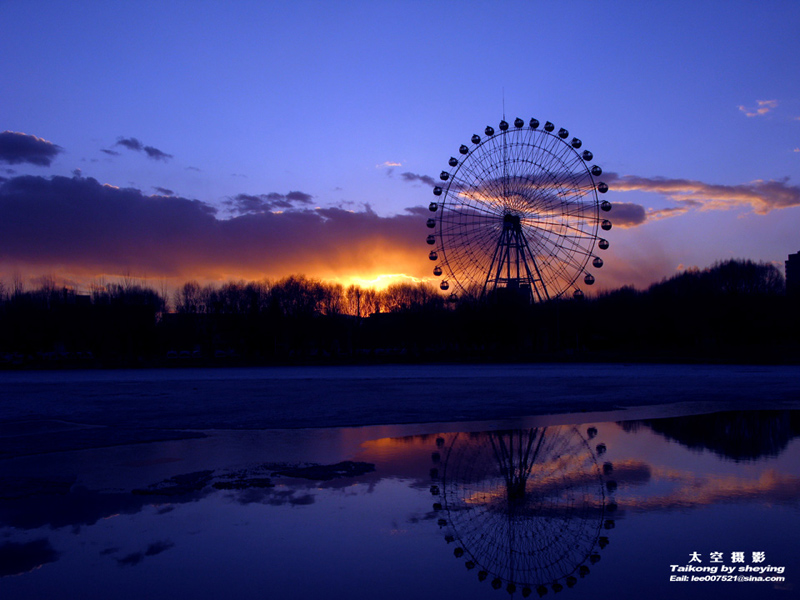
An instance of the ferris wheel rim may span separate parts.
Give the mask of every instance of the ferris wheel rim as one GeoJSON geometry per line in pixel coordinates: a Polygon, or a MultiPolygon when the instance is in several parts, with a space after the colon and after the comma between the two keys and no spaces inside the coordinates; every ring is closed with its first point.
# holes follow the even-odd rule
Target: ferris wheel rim
{"type": "MultiPolygon", "coordinates": [[[[530,589],[544,586],[575,585],[575,574],[582,578],[588,573],[587,563],[593,564],[600,559],[597,551],[609,543],[602,530],[614,527],[608,517],[616,508],[608,477],[613,468],[607,461],[601,470],[598,458],[605,452],[605,443],[592,448],[588,442],[598,433],[595,427],[588,427],[586,438],[572,425],[523,430],[484,432],[464,437],[457,432],[449,441],[441,468],[436,474],[435,494],[442,499],[433,509],[447,517],[439,520],[439,525],[447,530],[446,542],[456,544],[455,557],[468,560],[468,568],[480,567],[479,579],[494,578],[492,583],[524,586],[530,589]],[[492,440],[492,452],[487,450],[486,438],[517,434],[523,442],[532,433],[534,439],[538,431],[539,440],[551,445],[540,454],[539,447],[526,469],[546,486],[551,479],[556,479],[553,489],[537,500],[529,482],[522,483],[532,496],[522,501],[529,510],[520,514],[518,534],[509,536],[508,529],[514,521],[505,502],[482,511],[480,504],[488,504],[486,489],[492,490],[495,482],[509,472],[501,464],[498,471],[486,471],[486,465],[502,461],[492,440]],[[562,453],[579,460],[564,464],[560,459],[562,453]],[[502,531],[493,531],[499,525],[502,531]]],[[[510,453],[507,458],[513,462],[521,458],[523,454],[510,453]]]]}
{"type": "Polygon", "coordinates": [[[600,210],[610,210],[610,202],[600,202],[598,194],[609,190],[606,184],[595,179],[603,171],[597,166],[588,166],[594,156],[589,151],[577,152],[583,143],[575,137],[568,141],[569,133],[563,128],[557,132],[549,121],[542,130],[532,118],[530,128],[522,128],[517,118],[513,128],[503,121],[499,133],[487,126],[484,137],[473,135],[471,146],[461,145],[458,158],[452,157],[449,162],[451,169],[440,174],[441,183],[433,188],[438,201],[431,204],[431,210],[436,211],[435,232],[428,239],[435,246],[447,276],[440,287],[445,290],[452,282],[465,294],[476,282],[475,273],[486,269],[487,251],[478,249],[478,245],[491,246],[492,233],[496,235],[509,216],[519,220],[511,244],[522,253],[525,266],[541,261],[544,270],[534,275],[501,278],[499,274],[492,280],[489,272],[480,293],[485,295],[489,283],[524,282],[531,287],[538,281],[545,294],[538,299],[548,299],[547,283],[558,282],[552,297],[558,297],[570,289],[581,289],[575,284],[582,275],[587,286],[595,282],[588,268],[589,262],[597,269],[604,263],[596,254],[596,249],[606,250],[608,242],[599,237],[599,230],[610,228],[610,221],[601,219],[600,210]],[[509,178],[507,150],[510,145],[516,154],[512,161],[516,172],[509,178]],[[497,140],[502,142],[503,158],[501,163],[496,156],[501,147],[497,140]],[[493,187],[494,199],[481,203],[478,197],[490,198],[493,187]],[[503,169],[502,179],[496,175],[499,164],[503,169]],[[474,248],[469,247],[468,236],[472,236],[474,248]]]}

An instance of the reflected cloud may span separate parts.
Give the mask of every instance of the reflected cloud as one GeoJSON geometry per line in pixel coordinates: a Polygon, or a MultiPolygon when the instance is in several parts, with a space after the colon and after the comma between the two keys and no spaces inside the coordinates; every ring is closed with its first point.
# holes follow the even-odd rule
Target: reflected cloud
{"type": "MultiPolygon", "coordinates": [[[[371,491],[375,483],[389,474],[375,475],[375,465],[361,462],[346,461],[330,465],[309,465],[300,467],[274,463],[257,466],[248,470],[220,471],[206,470],[176,475],[144,487],[135,488],[128,492],[104,492],[88,489],[74,484],[75,479],[14,478],[0,478],[0,525],[22,530],[29,530],[47,527],[54,529],[95,525],[98,521],[117,515],[138,513],[150,506],[156,507],[155,514],[162,515],[172,512],[177,505],[199,502],[214,494],[224,493],[240,504],[254,504],[304,506],[315,503],[315,495],[308,489],[345,489],[357,483],[366,484],[367,491],[371,491]]],[[[136,559],[131,555],[123,560],[130,563],[136,559]]]]}
{"type": "MultiPolygon", "coordinates": [[[[709,531],[724,529],[748,535],[772,506],[795,507],[800,493],[800,476],[777,470],[790,460],[772,461],[794,438],[794,416],[783,411],[762,411],[752,414],[732,412],[632,422],[550,426],[445,432],[393,438],[396,427],[318,432],[244,433],[236,442],[246,441],[247,450],[241,456],[230,445],[190,442],[183,449],[196,469],[203,451],[212,451],[214,468],[169,475],[181,467],[158,456],[176,456],[174,444],[163,455],[130,453],[119,456],[119,465],[137,481],[128,492],[89,491],[78,483],[107,475],[108,466],[62,479],[4,477],[0,482],[0,524],[6,527],[0,550],[0,577],[24,573],[65,557],[74,565],[88,547],[95,552],[95,561],[86,561],[81,574],[123,577],[135,575],[128,567],[156,567],[146,559],[171,551],[164,560],[179,567],[174,575],[182,585],[200,552],[245,577],[265,564],[286,566],[286,589],[292,589],[294,573],[309,568],[323,551],[343,552],[325,561],[324,574],[337,573],[334,584],[345,589],[361,565],[372,566],[401,547],[401,567],[420,569],[443,586],[458,585],[463,578],[525,598],[578,588],[580,594],[608,594],[603,582],[630,577],[630,568],[645,565],[641,556],[632,563],[617,557],[635,555],[663,532],[665,519],[639,518],[644,514],[669,512],[669,523],[679,529],[707,519],[709,531]],[[717,431],[727,430],[731,439],[746,436],[768,440],[738,448],[734,443],[717,447],[717,431]],[[691,452],[695,429],[706,432],[709,449],[699,461],[691,452]],[[618,542],[614,529],[626,528],[625,547],[608,556],[603,549],[618,542]],[[735,515],[756,515],[748,531],[741,522],[730,523],[733,504],[735,515]],[[117,518],[88,529],[103,517],[143,512],[135,518],[117,518]],[[61,528],[47,540],[32,528],[61,528]],[[297,457],[297,462],[262,462],[273,457],[297,457]],[[738,456],[749,453],[756,457],[735,461],[721,451],[738,456]],[[773,470],[754,464],[769,457],[773,470]],[[329,456],[330,464],[305,462],[329,456]],[[460,568],[445,567],[455,556],[460,568]],[[245,527],[248,541],[240,544],[245,527]]],[[[267,569],[252,578],[261,593],[275,575],[267,569]]],[[[35,587],[50,574],[46,571],[14,581],[35,587]]],[[[23,465],[58,465],[42,454],[23,465]]],[[[778,512],[773,528],[796,523],[778,512]]],[[[122,477],[114,473],[107,489],[118,490],[122,477]]],[[[86,465],[89,455],[65,464],[86,465]]],[[[530,418],[533,423],[553,422],[552,418],[530,418]]],[[[431,431],[418,426],[400,431],[431,431]]],[[[313,588],[325,590],[328,579],[313,588]]]]}
{"type": "Polygon", "coordinates": [[[550,427],[476,433],[443,434],[436,438],[430,492],[434,499],[434,511],[439,513],[438,525],[445,531],[445,542],[454,545],[454,557],[464,559],[468,570],[477,570],[479,580],[488,579],[494,589],[504,588],[512,594],[519,589],[526,598],[535,589],[539,595],[575,586],[601,558],[599,551],[610,542],[604,532],[614,527],[613,519],[607,518],[617,509],[613,497],[618,482],[608,478],[615,470],[608,461],[601,467],[598,461],[608,448],[596,439],[598,432],[595,427],[588,427],[584,436],[575,426],[550,427]]]}
{"type": "Polygon", "coordinates": [[[149,544],[147,548],[143,551],[129,554],[121,558],[117,559],[117,561],[120,566],[135,566],[141,563],[147,557],[155,556],[175,546],[174,543],[166,541],[160,541],[149,544]]]}
{"type": "Polygon", "coordinates": [[[24,497],[0,500],[0,524],[23,530],[30,530],[42,527],[58,528],[76,526],[93,525],[100,520],[116,514],[132,514],[140,512],[144,506],[152,502],[144,498],[127,493],[105,493],[82,489],[59,494],[37,493],[24,497]]]}
{"type": "Polygon", "coordinates": [[[621,494],[618,500],[621,509],[636,511],[667,511],[679,509],[700,508],[723,503],[755,503],[767,505],[795,505],[800,495],[800,478],[781,474],[775,471],[767,471],[754,481],[732,476],[698,476],[689,472],[670,469],[654,469],[653,474],[653,482],[670,482],[676,487],[668,494],[645,497],[638,497],[621,494]]]}
{"type": "Polygon", "coordinates": [[[48,563],[56,561],[60,555],[53,548],[48,540],[43,539],[23,543],[6,542],[0,545],[0,577],[12,576],[30,572],[48,563]]]}
{"type": "MultiPolygon", "coordinates": [[[[292,506],[305,506],[314,504],[315,500],[315,495],[307,492],[303,492],[302,488],[298,489],[296,485],[291,488],[284,484],[274,485],[263,485],[237,489],[231,492],[227,492],[227,495],[237,503],[241,505],[260,504],[275,506],[291,505],[292,506]]],[[[223,489],[233,489],[231,488],[220,488],[223,489]]]]}

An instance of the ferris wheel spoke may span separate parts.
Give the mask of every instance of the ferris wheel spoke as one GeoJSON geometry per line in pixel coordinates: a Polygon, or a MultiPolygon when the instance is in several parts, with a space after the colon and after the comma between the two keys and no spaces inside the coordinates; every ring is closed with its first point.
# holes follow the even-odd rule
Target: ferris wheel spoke
{"type": "Polygon", "coordinates": [[[570,226],[563,223],[543,222],[524,222],[525,228],[533,230],[539,235],[547,237],[553,236],[578,239],[594,240],[594,236],[592,232],[588,232],[581,229],[570,226]],[[567,233],[568,231],[574,233],[567,233]]]}
{"type": "Polygon", "coordinates": [[[490,230],[475,228],[469,228],[456,227],[441,230],[441,240],[447,240],[451,249],[466,247],[484,248],[492,240],[498,237],[490,230]],[[471,240],[465,241],[465,237],[471,238],[471,240]]]}
{"type": "Polygon", "coordinates": [[[576,232],[575,234],[568,237],[590,239],[594,240],[596,237],[595,233],[591,233],[572,225],[565,222],[562,227],[571,231],[576,232]]]}
{"type": "Polygon", "coordinates": [[[490,227],[495,226],[499,223],[502,223],[502,218],[498,218],[497,215],[492,214],[485,211],[476,211],[472,210],[468,211],[463,210],[456,212],[451,210],[450,214],[444,215],[440,218],[441,225],[452,225],[461,227],[471,225],[476,225],[484,227],[490,227]]]}
{"type": "Polygon", "coordinates": [[[557,267],[550,267],[548,262],[548,268],[556,273],[562,273],[566,276],[566,269],[563,265],[569,265],[574,272],[573,280],[582,273],[591,255],[580,248],[568,247],[554,240],[547,238],[541,238],[543,245],[549,246],[548,253],[556,263],[557,267]]]}
{"type": "Polygon", "coordinates": [[[450,218],[468,219],[472,214],[479,213],[493,219],[502,218],[502,214],[497,207],[487,203],[482,199],[478,199],[470,197],[461,198],[461,204],[451,205],[449,212],[453,213],[450,218]]]}
{"type": "Polygon", "coordinates": [[[474,137],[472,145],[460,148],[458,158],[451,160],[452,172],[441,174],[444,182],[433,235],[428,243],[436,243],[446,275],[463,291],[476,286],[487,292],[499,287],[527,290],[532,300],[561,296],[582,275],[592,258],[601,222],[597,189],[593,177],[601,172],[598,167],[587,167],[592,153],[576,150],[582,145],[575,139],[568,141],[568,133],[546,124],[539,127],[517,121],[513,127],[502,123],[498,130],[474,137]]]}
{"type": "Polygon", "coordinates": [[[493,205],[500,209],[503,207],[496,201],[502,197],[501,189],[497,189],[497,185],[492,174],[496,172],[496,168],[492,161],[493,155],[497,152],[491,138],[481,144],[476,150],[480,150],[478,154],[474,152],[467,157],[473,159],[462,162],[457,172],[460,179],[467,188],[480,191],[491,199],[493,205]]]}
{"type": "Polygon", "coordinates": [[[530,587],[562,581],[570,586],[569,577],[597,551],[596,546],[604,547],[599,538],[604,515],[598,509],[605,501],[604,482],[594,454],[576,428],[559,426],[539,432],[535,430],[500,431],[453,437],[444,465],[448,476],[442,481],[447,528],[468,560],[492,577],[530,587]]]}
{"type": "MultiPolygon", "coordinates": [[[[560,257],[564,257],[574,259],[574,264],[576,265],[585,265],[586,261],[591,257],[591,252],[575,244],[568,238],[559,238],[558,241],[554,240],[547,240],[553,243],[552,244],[551,252],[560,257]],[[570,243],[568,245],[564,243],[564,242],[570,243]]],[[[581,266],[581,270],[584,268],[581,266]]]]}

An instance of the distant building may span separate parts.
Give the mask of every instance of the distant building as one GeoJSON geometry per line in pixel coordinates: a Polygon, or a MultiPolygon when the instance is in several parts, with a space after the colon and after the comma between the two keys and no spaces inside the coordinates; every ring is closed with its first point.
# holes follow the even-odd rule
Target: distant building
{"type": "Polygon", "coordinates": [[[800,297],[800,252],[794,254],[790,254],[785,262],[785,273],[786,289],[787,295],[795,297],[800,297]]]}

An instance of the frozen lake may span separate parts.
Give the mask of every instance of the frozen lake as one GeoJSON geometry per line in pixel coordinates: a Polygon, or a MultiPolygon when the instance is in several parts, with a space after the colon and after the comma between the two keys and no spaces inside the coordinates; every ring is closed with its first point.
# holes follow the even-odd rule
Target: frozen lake
{"type": "Polygon", "coordinates": [[[796,534],[800,529],[800,383],[798,369],[779,367],[611,366],[600,365],[462,366],[423,367],[3,373],[0,381],[0,597],[22,599],[49,597],[114,598],[409,598],[567,597],[572,598],[794,598],[800,596],[796,534]],[[724,578],[719,581],[681,581],[690,576],[724,578]],[[750,581],[750,577],[782,577],[784,581],[750,581]]]}
{"type": "Polygon", "coordinates": [[[0,422],[51,419],[105,426],[170,429],[339,427],[367,425],[465,421],[572,412],[610,410],[645,405],[687,402],[724,406],[763,407],[770,403],[800,400],[800,367],[668,365],[547,364],[543,365],[409,365],[230,369],[184,369],[96,371],[0,372],[0,422]]]}

